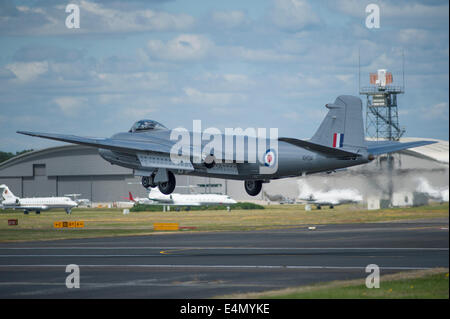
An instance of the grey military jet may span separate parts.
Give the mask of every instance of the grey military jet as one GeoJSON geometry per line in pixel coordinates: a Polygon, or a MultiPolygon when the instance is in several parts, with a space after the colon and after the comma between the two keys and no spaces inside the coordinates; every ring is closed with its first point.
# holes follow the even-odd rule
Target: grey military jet
{"type": "MultiPolygon", "coordinates": [[[[275,139],[265,138],[262,144],[258,144],[258,160],[252,161],[249,145],[254,145],[252,136],[244,136],[243,151],[232,147],[232,151],[212,148],[204,152],[195,153],[195,133],[187,131],[187,142],[180,142],[179,138],[174,141],[173,136],[177,129],[171,130],[153,120],[143,120],[136,122],[129,131],[115,134],[109,138],[94,138],[69,135],[22,131],[16,133],[96,147],[103,158],[112,164],[133,169],[136,176],[142,176],[142,184],[145,188],[156,187],[164,194],[172,193],[176,185],[175,174],[181,174],[243,180],[246,192],[253,197],[259,194],[263,183],[268,182],[272,179],[278,179],[322,172],[331,172],[335,170],[370,162],[377,155],[434,143],[429,141],[421,141],[405,143],[390,141],[373,142],[365,141],[362,113],[362,103],[360,98],[352,96],[339,96],[334,103],[325,105],[330,110],[311,140],[281,137],[275,139]],[[268,166],[277,168],[268,172],[261,169],[268,166]],[[277,145],[276,149],[270,148],[272,144],[277,145]],[[175,157],[182,160],[174,161],[175,157]],[[181,148],[176,148],[177,143],[181,148]]],[[[231,137],[221,133],[219,138],[223,142],[231,137]]],[[[202,148],[210,141],[201,140],[202,148]]],[[[232,136],[231,141],[237,141],[239,136],[232,136]]]]}

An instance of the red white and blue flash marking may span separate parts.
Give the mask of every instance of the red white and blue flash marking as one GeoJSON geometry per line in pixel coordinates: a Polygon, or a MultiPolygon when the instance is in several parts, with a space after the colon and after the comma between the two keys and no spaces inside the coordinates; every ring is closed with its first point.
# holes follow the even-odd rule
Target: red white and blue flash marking
{"type": "Polygon", "coordinates": [[[271,167],[275,164],[276,160],[276,155],[274,150],[272,149],[268,149],[265,154],[264,157],[264,165],[267,166],[271,167]]]}
{"type": "Polygon", "coordinates": [[[343,147],[344,135],[343,133],[334,133],[333,136],[333,144],[332,144],[334,148],[341,148],[343,147]]]}

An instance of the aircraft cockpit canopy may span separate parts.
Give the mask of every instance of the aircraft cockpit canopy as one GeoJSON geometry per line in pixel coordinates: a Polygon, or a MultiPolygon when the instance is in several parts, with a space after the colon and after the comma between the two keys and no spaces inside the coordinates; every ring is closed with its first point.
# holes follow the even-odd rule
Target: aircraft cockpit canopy
{"type": "Polygon", "coordinates": [[[156,130],[160,130],[167,129],[165,126],[158,122],[153,120],[140,120],[135,123],[129,131],[130,132],[139,132],[156,130]]]}

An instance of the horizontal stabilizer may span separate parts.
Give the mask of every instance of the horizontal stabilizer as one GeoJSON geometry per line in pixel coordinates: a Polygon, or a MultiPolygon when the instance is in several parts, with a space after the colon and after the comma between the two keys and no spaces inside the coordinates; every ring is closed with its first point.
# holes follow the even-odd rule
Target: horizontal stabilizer
{"type": "Polygon", "coordinates": [[[307,149],[311,151],[318,152],[328,157],[331,157],[343,159],[359,157],[362,155],[359,154],[342,150],[343,149],[334,148],[318,144],[307,141],[291,138],[285,138],[283,137],[278,139],[280,141],[286,142],[299,147],[307,149]]]}
{"type": "Polygon", "coordinates": [[[368,153],[373,155],[377,155],[394,152],[403,150],[411,148],[423,146],[431,144],[436,143],[436,141],[423,141],[409,142],[403,143],[392,141],[366,141],[367,149],[368,153]]]}

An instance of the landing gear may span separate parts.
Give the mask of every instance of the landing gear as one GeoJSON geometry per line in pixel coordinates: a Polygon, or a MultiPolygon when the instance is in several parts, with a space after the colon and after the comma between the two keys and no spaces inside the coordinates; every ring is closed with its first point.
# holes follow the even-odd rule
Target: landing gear
{"type": "Polygon", "coordinates": [[[141,180],[142,185],[145,189],[146,188],[150,187],[150,177],[146,176],[143,176],[141,180]]]}
{"type": "Polygon", "coordinates": [[[161,193],[165,194],[167,195],[172,193],[175,188],[176,184],[176,180],[174,175],[171,171],[167,171],[168,181],[166,182],[159,183],[158,187],[161,193]]]}
{"type": "Polygon", "coordinates": [[[36,212],[36,215],[39,215],[40,213],[40,211],[38,209],[36,212]]]}
{"type": "Polygon", "coordinates": [[[332,209],[335,207],[332,205],[330,205],[329,208],[332,209]]]}
{"type": "Polygon", "coordinates": [[[261,181],[248,180],[244,182],[244,186],[247,193],[251,196],[255,196],[259,194],[262,188],[262,181],[261,181]]]}
{"type": "Polygon", "coordinates": [[[154,181],[155,174],[150,175],[152,176],[143,176],[141,180],[141,182],[144,188],[146,188],[146,189],[150,187],[153,188],[157,186],[157,185],[154,181]]]}
{"type": "Polygon", "coordinates": [[[69,208],[64,209],[66,210],[66,214],[70,215],[71,213],[71,209],[69,208]]]}
{"type": "Polygon", "coordinates": [[[29,213],[29,211],[25,210],[24,213],[26,215],[30,214],[29,213]]]}
{"type": "Polygon", "coordinates": [[[153,174],[150,176],[143,176],[141,181],[143,186],[143,187],[147,188],[151,187],[152,188],[156,187],[157,185],[154,181],[154,179],[155,175],[153,174]]]}

